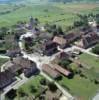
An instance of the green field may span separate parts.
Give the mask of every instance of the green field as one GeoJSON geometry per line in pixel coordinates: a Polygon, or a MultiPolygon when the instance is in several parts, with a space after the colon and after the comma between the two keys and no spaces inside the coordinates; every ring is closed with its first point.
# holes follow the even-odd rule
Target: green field
{"type": "Polygon", "coordinates": [[[76,13],[83,13],[81,14],[86,13],[91,13],[89,12],[96,13],[97,12],[98,14],[97,10],[98,12],[99,10],[99,4],[91,3],[86,4],[88,3],[77,3],[73,4],[71,3],[69,4],[56,4],[55,6],[62,9],[63,10],[67,12],[70,12],[75,14],[76,13]],[[95,10],[96,10],[96,11],[95,11],[95,10]]]}
{"type": "MultiPolygon", "coordinates": [[[[79,19],[76,14],[77,13],[90,13],[90,12],[94,13],[98,13],[99,11],[99,7],[98,7],[99,5],[97,4],[67,4],[69,5],[65,4],[66,5],[62,4],[49,4],[33,5],[31,2],[31,5],[26,5],[26,4],[23,6],[19,6],[19,9],[18,9],[14,11],[14,10],[7,14],[1,15],[0,16],[0,26],[9,26],[13,25],[18,21],[28,21],[29,17],[31,16],[39,18],[39,19],[42,25],[43,24],[47,22],[54,24],[61,25],[64,29],[68,26],[72,25],[74,21],[79,20],[79,19]]],[[[3,5],[1,6],[0,4],[0,11],[4,11],[9,9],[13,9],[14,6],[10,6],[9,8],[9,5],[3,5]]]]}
{"type": "MultiPolygon", "coordinates": [[[[34,94],[34,96],[38,94],[41,90],[40,81],[43,77],[39,75],[38,76],[34,76],[30,78],[28,82],[19,87],[19,89],[17,91],[20,89],[21,89],[29,96],[33,96],[34,94]],[[36,90],[36,92],[32,94],[30,89],[31,87],[32,85],[36,90]]],[[[14,99],[17,100],[22,99],[18,96],[14,99]]]]}
{"type": "Polygon", "coordinates": [[[63,76],[63,77],[62,81],[59,82],[62,86],[67,87],[71,90],[68,91],[75,96],[80,100],[90,100],[96,93],[99,89],[99,85],[95,85],[95,84],[90,82],[89,80],[82,78],[78,75],[77,75],[72,79],[67,79],[67,78],[63,76]]]}
{"type": "MultiPolygon", "coordinates": [[[[89,65],[90,68],[94,67],[96,70],[99,70],[99,58],[96,57],[95,56],[92,56],[88,54],[85,54],[86,53],[82,54],[79,56],[79,59],[82,62],[86,64],[89,65]]],[[[99,71],[98,71],[99,72],[99,71]]]]}
{"type": "Polygon", "coordinates": [[[84,74],[88,77],[90,78],[88,79],[95,80],[93,79],[98,79],[99,81],[99,58],[86,54],[82,54],[82,56],[81,54],[79,58],[80,62],[81,62],[85,64],[87,67],[88,65],[88,69],[86,68],[82,70],[84,74]]]}

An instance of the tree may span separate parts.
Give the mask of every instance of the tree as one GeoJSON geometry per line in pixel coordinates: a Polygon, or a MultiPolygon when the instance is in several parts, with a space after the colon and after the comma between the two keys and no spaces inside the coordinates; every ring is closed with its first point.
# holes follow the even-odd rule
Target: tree
{"type": "Polygon", "coordinates": [[[44,26],[47,32],[52,32],[51,27],[48,22],[47,24],[46,22],[45,26],[44,26]]]}
{"type": "Polygon", "coordinates": [[[84,14],[86,15],[77,14],[77,16],[81,19],[79,21],[75,21],[74,23],[74,27],[84,26],[88,26],[88,20],[89,16],[88,18],[89,15],[84,14]]]}
{"type": "Polygon", "coordinates": [[[61,60],[59,63],[59,65],[65,68],[70,64],[70,61],[66,60],[61,60]]]}
{"type": "Polygon", "coordinates": [[[54,30],[53,33],[53,37],[58,35],[57,30],[54,30]]]}
{"type": "Polygon", "coordinates": [[[5,33],[9,30],[8,29],[7,27],[2,27],[0,30],[3,32],[1,33],[7,34],[5,33]]]}
{"type": "Polygon", "coordinates": [[[53,92],[56,92],[57,88],[57,87],[54,83],[50,82],[52,83],[48,83],[49,90],[53,92]]]}
{"type": "Polygon", "coordinates": [[[0,38],[2,39],[6,34],[8,30],[8,28],[6,27],[1,27],[0,30],[0,38]]]}
{"type": "Polygon", "coordinates": [[[32,84],[30,87],[30,92],[33,93],[37,92],[37,90],[32,84]]]}
{"type": "Polygon", "coordinates": [[[46,79],[44,78],[43,77],[40,81],[40,84],[45,86],[46,85],[47,85],[46,79]]]}
{"type": "Polygon", "coordinates": [[[34,20],[34,24],[36,27],[39,23],[39,20],[40,19],[36,18],[34,20]]]}
{"type": "Polygon", "coordinates": [[[18,88],[17,95],[20,97],[24,97],[26,94],[22,88],[20,88],[19,90],[18,88]]]}
{"type": "Polygon", "coordinates": [[[99,24],[99,14],[96,14],[95,19],[96,17],[96,23],[99,24]]]}
{"type": "Polygon", "coordinates": [[[98,54],[99,54],[99,44],[95,46],[92,50],[93,53],[98,54]]]}
{"type": "Polygon", "coordinates": [[[10,57],[10,61],[13,62],[13,57],[10,57]]]}
{"type": "Polygon", "coordinates": [[[20,37],[16,32],[14,38],[17,42],[18,41],[20,37]]]}
{"type": "Polygon", "coordinates": [[[61,26],[60,25],[57,29],[57,33],[61,35],[63,35],[64,34],[61,26]]]}
{"type": "Polygon", "coordinates": [[[54,23],[52,26],[51,24],[51,29],[56,29],[56,25],[54,23]]]}
{"type": "Polygon", "coordinates": [[[25,50],[29,50],[29,46],[27,42],[25,42],[24,45],[25,46],[25,50]]]}
{"type": "Polygon", "coordinates": [[[75,21],[74,24],[75,27],[78,27],[83,25],[83,22],[81,21],[75,21]]]}

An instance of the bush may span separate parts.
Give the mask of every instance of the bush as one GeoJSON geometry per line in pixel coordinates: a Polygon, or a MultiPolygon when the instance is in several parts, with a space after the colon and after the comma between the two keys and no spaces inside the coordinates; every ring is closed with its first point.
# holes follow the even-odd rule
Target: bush
{"type": "Polygon", "coordinates": [[[23,97],[27,95],[26,94],[23,89],[19,88],[21,89],[18,89],[17,94],[19,97],[23,97]]]}
{"type": "Polygon", "coordinates": [[[32,93],[36,93],[37,91],[37,90],[34,86],[30,86],[30,92],[32,93]]]}
{"type": "Polygon", "coordinates": [[[99,54],[99,44],[95,46],[92,50],[93,53],[98,54],[99,54]]]}
{"type": "Polygon", "coordinates": [[[46,86],[47,84],[47,83],[46,79],[42,78],[40,81],[40,84],[46,86]]]}
{"type": "Polygon", "coordinates": [[[63,67],[66,68],[66,65],[67,67],[70,63],[70,61],[68,60],[63,60],[58,63],[58,64],[63,67]]]}
{"type": "Polygon", "coordinates": [[[49,83],[48,86],[50,91],[55,92],[56,92],[57,88],[58,89],[56,85],[53,83],[49,83]]]}

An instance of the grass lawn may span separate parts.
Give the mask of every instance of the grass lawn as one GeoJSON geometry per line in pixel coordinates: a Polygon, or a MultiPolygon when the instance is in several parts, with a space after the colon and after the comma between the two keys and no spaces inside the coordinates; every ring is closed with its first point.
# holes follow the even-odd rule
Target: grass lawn
{"type": "MultiPolygon", "coordinates": [[[[41,90],[41,87],[39,82],[43,77],[39,75],[38,76],[34,76],[29,79],[29,81],[21,86],[20,86],[19,90],[20,88],[29,96],[34,95],[34,96],[38,94],[41,90]],[[30,86],[33,86],[37,91],[36,92],[32,94],[30,91],[30,86]]],[[[21,99],[17,96],[15,100],[21,99]]]]}
{"type": "Polygon", "coordinates": [[[73,63],[71,63],[70,66],[73,70],[77,70],[78,68],[77,64],[73,63]]]}
{"type": "MultiPolygon", "coordinates": [[[[95,79],[99,79],[99,60],[97,60],[97,58],[93,56],[86,54],[82,54],[78,57],[80,58],[79,60],[84,63],[90,66],[88,67],[91,69],[84,68],[80,68],[80,69],[85,76],[87,76],[87,79],[83,78],[78,75],[75,75],[73,79],[67,79],[67,78],[63,76],[63,77],[62,81],[59,82],[63,87],[67,89],[70,93],[79,98],[79,100],[88,100],[92,98],[96,93],[98,90],[99,92],[99,83],[97,86],[94,82],[95,79]],[[92,80],[94,81],[89,81],[92,80]]],[[[73,70],[75,70],[79,69],[78,67],[77,64],[73,63],[71,63],[70,66],[73,70]]]]}
{"type": "Polygon", "coordinates": [[[84,63],[88,65],[90,66],[88,67],[93,67],[99,71],[99,58],[94,57],[96,56],[92,56],[88,54],[83,53],[85,54],[82,54],[79,56],[79,60],[84,63]]]}
{"type": "Polygon", "coordinates": [[[86,54],[81,54],[79,57],[80,62],[84,63],[85,64],[90,68],[88,69],[82,69],[83,73],[92,80],[97,79],[99,80],[99,58],[97,58],[93,56],[86,54]]]}
{"type": "Polygon", "coordinates": [[[75,96],[79,98],[79,100],[88,100],[96,94],[97,90],[99,90],[99,85],[94,85],[96,84],[92,83],[88,80],[80,77],[81,76],[76,75],[73,79],[70,79],[70,80],[63,76],[63,77],[62,81],[59,82],[60,84],[65,86],[69,88],[71,90],[69,92],[75,96]]]}
{"type": "Polygon", "coordinates": [[[8,61],[8,59],[2,58],[0,58],[0,66],[1,66],[8,61]]]}

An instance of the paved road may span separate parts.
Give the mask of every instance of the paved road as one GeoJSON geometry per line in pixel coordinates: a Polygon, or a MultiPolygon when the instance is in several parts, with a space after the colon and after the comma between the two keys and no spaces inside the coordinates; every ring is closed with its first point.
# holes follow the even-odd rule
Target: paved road
{"type": "Polygon", "coordinates": [[[4,58],[9,59],[9,57],[8,56],[0,55],[0,58],[4,58]]]}
{"type": "Polygon", "coordinates": [[[95,94],[97,95],[91,100],[99,100],[99,93],[95,94]]]}
{"type": "Polygon", "coordinates": [[[5,63],[0,67],[0,71],[2,72],[6,69],[4,68],[7,64],[7,62],[5,63]]]}
{"type": "Polygon", "coordinates": [[[77,49],[84,53],[86,53],[93,56],[97,57],[99,56],[93,53],[88,50],[75,46],[72,47],[75,49],[77,49]]]}

